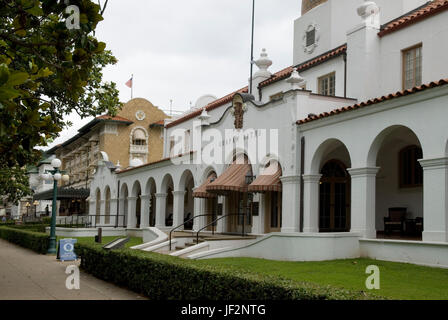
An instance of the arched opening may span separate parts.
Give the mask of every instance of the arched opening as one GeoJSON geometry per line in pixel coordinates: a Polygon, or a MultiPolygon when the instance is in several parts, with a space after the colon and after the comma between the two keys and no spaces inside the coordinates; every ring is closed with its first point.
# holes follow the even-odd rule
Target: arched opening
{"type": "Polygon", "coordinates": [[[96,193],[96,207],[95,220],[95,224],[99,224],[100,223],[101,213],[101,193],[99,189],[98,189],[96,193]]]}
{"type": "Polygon", "coordinates": [[[120,192],[122,205],[121,207],[122,213],[120,219],[121,219],[123,223],[123,227],[127,225],[128,217],[128,201],[129,193],[128,188],[126,184],[123,184],[123,185],[120,192]]]}
{"type": "Polygon", "coordinates": [[[111,214],[110,209],[110,205],[111,195],[110,188],[108,187],[106,188],[105,197],[105,223],[106,225],[110,224],[110,216],[111,214]]]}
{"type": "Polygon", "coordinates": [[[140,228],[141,222],[141,194],[142,196],[140,183],[137,180],[134,185],[132,191],[132,197],[135,198],[135,214],[133,218],[135,223],[135,228],[140,228]]]}
{"type": "Polygon", "coordinates": [[[156,223],[156,187],[155,180],[151,177],[147,183],[146,192],[146,194],[150,196],[149,218],[149,223],[150,227],[155,227],[156,223]]]}
{"type": "Polygon", "coordinates": [[[185,230],[192,230],[193,228],[193,221],[187,221],[194,217],[194,205],[193,190],[195,186],[194,179],[192,174],[189,170],[185,178],[184,189],[185,193],[184,198],[184,207],[183,222],[187,222],[186,223],[184,227],[185,230]]]}
{"type": "MultiPolygon", "coordinates": [[[[206,229],[209,231],[216,230],[217,223],[213,223],[218,217],[219,212],[220,213],[222,214],[221,210],[223,209],[219,210],[218,197],[217,195],[211,194],[209,193],[205,201],[205,207],[204,214],[206,214],[206,224],[210,226],[206,229]]],[[[212,182],[217,179],[217,175],[215,171],[211,171],[207,176],[206,182],[207,181],[212,182]]]]}
{"type": "Polygon", "coordinates": [[[162,192],[166,194],[165,219],[165,226],[170,227],[174,226],[173,225],[174,217],[173,213],[174,205],[173,207],[174,201],[173,197],[174,185],[173,180],[171,176],[172,175],[166,175],[162,183],[162,192]]]}
{"type": "Polygon", "coordinates": [[[312,212],[312,214],[318,214],[318,226],[319,232],[346,232],[350,231],[351,219],[351,178],[347,170],[351,165],[351,158],[348,150],[342,142],[336,139],[331,139],[324,142],[317,150],[313,158],[312,165],[312,171],[318,173],[322,176],[319,182],[319,195],[318,208],[317,212],[312,212]]]}
{"type": "Polygon", "coordinates": [[[263,176],[271,176],[269,183],[269,188],[265,195],[265,232],[268,233],[276,232],[280,232],[282,227],[282,184],[280,178],[282,175],[282,170],[280,165],[276,160],[272,160],[266,166],[261,174],[263,176]]]}
{"type": "Polygon", "coordinates": [[[319,208],[319,232],[348,232],[350,229],[350,194],[351,190],[350,183],[350,176],[344,163],[338,160],[328,160],[321,170],[322,177],[320,183],[319,208]]]}
{"type": "Polygon", "coordinates": [[[376,160],[376,166],[380,168],[376,178],[376,206],[375,225],[378,238],[393,238],[413,240],[421,240],[423,229],[423,170],[418,160],[423,159],[423,151],[419,139],[411,129],[403,126],[394,126],[383,131],[375,140],[369,153],[369,158],[376,160]]]}
{"type": "Polygon", "coordinates": [[[230,209],[227,224],[227,233],[234,233],[238,234],[243,233],[250,233],[252,230],[252,211],[251,211],[253,199],[253,193],[247,192],[247,188],[246,177],[253,177],[253,171],[248,156],[245,154],[239,154],[234,156],[233,162],[232,166],[236,166],[247,167],[240,174],[242,175],[238,178],[243,182],[244,186],[243,191],[230,191],[227,195],[226,199],[227,203],[226,207],[230,209]]]}

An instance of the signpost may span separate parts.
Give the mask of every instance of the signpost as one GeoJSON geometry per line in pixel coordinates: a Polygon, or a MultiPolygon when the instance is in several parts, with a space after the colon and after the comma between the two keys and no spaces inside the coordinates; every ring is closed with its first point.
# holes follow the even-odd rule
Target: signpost
{"type": "Polygon", "coordinates": [[[74,246],[77,241],[77,239],[61,239],[59,242],[57,257],[60,261],[74,261],[78,259],[74,250],[74,246]]]}

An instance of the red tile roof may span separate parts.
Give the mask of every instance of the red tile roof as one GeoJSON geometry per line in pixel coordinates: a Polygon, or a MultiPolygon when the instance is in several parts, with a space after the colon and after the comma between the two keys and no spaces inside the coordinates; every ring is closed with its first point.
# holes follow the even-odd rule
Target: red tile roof
{"type": "Polygon", "coordinates": [[[150,123],[150,127],[153,126],[164,126],[165,120],[160,120],[151,124],[150,123]]]}
{"type": "MultiPolygon", "coordinates": [[[[345,44],[338,47],[323,54],[303,63],[296,66],[299,72],[307,69],[329,60],[342,54],[346,52],[347,48],[347,44],[345,44]]],[[[294,67],[290,65],[290,67],[284,69],[274,74],[271,78],[260,83],[260,87],[263,87],[273,83],[290,77],[294,67]]]]}
{"type": "Polygon", "coordinates": [[[223,97],[209,104],[203,108],[200,109],[176,120],[166,125],[166,129],[172,127],[201,115],[201,114],[205,108],[206,111],[210,111],[219,107],[227,103],[231,102],[233,98],[236,93],[247,93],[248,91],[248,86],[243,88],[223,97]]]}
{"type": "Polygon", "coordinates": [[[426,90],[432,88],[442,86],[448,84],[448,78],[446,79],[442,79],[438,81],[416,87],[402,91],[396,92],[395,94],[391,94],[370,100],[350,106],[337,109],[317,115],[309,117],[305,119],[297,121],[298,125],[307,123],[332,116],[346,112],[377,104],[386,101],[405,96],[426,90]]]}
{"type": "Polygon", "coordinates": [[[412,11],[407,14],[392,21],[383,26],[381,31],[377,34],[381,37],[406,27],[412,24],[416,23],[441,12],[448,9],[448,0],[434,0],[412,11]]]}
{"type": "MultiPolygon", "coordinates": [[[[206,111],[210,111],[226,104],[227,103],[231,102],[233,98],[236,93],[248,93],[248,88],[247,86],[221,98],[207,105],[207,106],[178,119],[166,125],[166,128],[170,128],[189,120],[194,118],[200,115],[205,108],[206,111]]],[[[313,59],[301,64],[297,67],[299,71],[304,70],[324,62],[345,52],[346,52],[347,46],[346,44],[340,46],[313,59]]],[[[275,82],[288,78],[292,74],[293,67],[291,66],[276,73],[269,79],[261,83],[259,87],[263,87],[275,82]]]]}
{"type": "Polygon", "coordinates": [[[103,116],[99,116],[95,119],[102,120],[108,120],[122,122],[132,122],[132,121],[123,117],[117,116],[111,117],[113,116],[105,115],[101,115],[103,116]]]}

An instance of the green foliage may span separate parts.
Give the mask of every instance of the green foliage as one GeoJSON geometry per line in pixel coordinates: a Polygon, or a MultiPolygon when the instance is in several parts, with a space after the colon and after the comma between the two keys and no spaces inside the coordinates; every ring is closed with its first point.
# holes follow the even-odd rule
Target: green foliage
{"type": "Polygon", "coordinates": [[[42,254],[46,254],[48,249],[50,237],[49,235],[42,233],[35,232],[27,230],[20,230],[16,228],[0,226],[0,238],[23,247],[30,249],[38,253],[42,254]]]}
{"type": "Polygon", "coordinates": [[[99,245],[77,243],[75,247],[77,255],[81,257],[81,267],[86,271],[101,279],[123,286],[157,300],[285,300],[368,299],[377,298],[364,293],[286,280],[282,278],[241,271],[229,268],[206,265],[193,261],[157,254],[149,254],[141,251],[125,249],[114,251],[103,250],[99,245]]]}
{"type": "Polygon", "coordinates": [[[45,233],[46,231],[46,227],[49,226],[41,223],[29,223],[31,224],[15,225],[10,227],[12,228],[22,230],[26,230],[41,233],[45,233]]]}
{"type": "Polygon", "coordinates": [[[48,225],[52,224],[51,223],[51,217],[42,217],[42,223],[48,225]]]}
{"type": "Polygon", "coordinates": [[[72,14],[66,12],[67,6],[64,1],[50,0],[0,0],[0,178],[0,194],[7,196],[9,201],[16,202],[22,197],[30,193],[25,166],[39,161],[40,153],[34,150],[36,146],[46,146],[48,141],[56,137],[61,130],[69,124],[63,117],[76,111],[81,117],[95,116],[107,112],[113,116],[121,105],[115,83],[102,82],[103,68],[117,62],[110,51],[105,50],[106,44],[95,38],[95,30],[99,22],[103,20],[101,6],[90,0],[71,0],[69,4],[78,6],[80,13],[80,29],[67,29],[66,21],[72,14]]]}

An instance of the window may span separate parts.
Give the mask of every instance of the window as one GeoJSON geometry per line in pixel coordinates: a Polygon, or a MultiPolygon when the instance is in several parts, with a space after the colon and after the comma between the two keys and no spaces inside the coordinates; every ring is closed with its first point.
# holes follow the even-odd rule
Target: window
{"type": "Polygon", "coordinates": [[[146,134],[143,130],[137,129],[139,130],[135,130],[133,134],[133,139],[132,141],[133,145],[143,146],[146,145],[146,134]]]}
{"type": "Polygon", "coordinates": [[[318,93],[322,95],[331,96],[335,96],[335,72],[334,72],[327,75],[323,76],[318,79],[318,93]]]}
{"type": "Polygon", "coordinates": [[[400,188],[407,188],[418,187],[423,185],[423,170],[418,160],[423,158],[422,149],[417,146],[410,146],[401,150],[399,154],[399,182],[400,188]]]}
{"type": "Polygon", "coordinates": [[[422,85],[422,45],[420,44],[416,46],[409,49],[403,50],[403,89],[409,89],[418,86],[422,85]]]}
{"type": "Polygon", "coordinates": [[[314,44],[315,43],[316,33],[316,29],[314,28],[310,29],[312,30],[306,31],[306,47],[308,47],[314,44]]]}
{"type": "Polygon", "coordinates": [[[189,153],[191,150],[190,146],[190,142],[191,138],[190,139],[191,133],[190,129],[185,131],[184,144],[184,151],[185,153],[189,153]]]}
{"type": "Polygon", "coordinates": [[[174,155],[174,149],[175,143],[174,136],[171,136],[169,142],[170,143],[169,146],[169,153],[170,157],[173,157],[174,155]]]}

